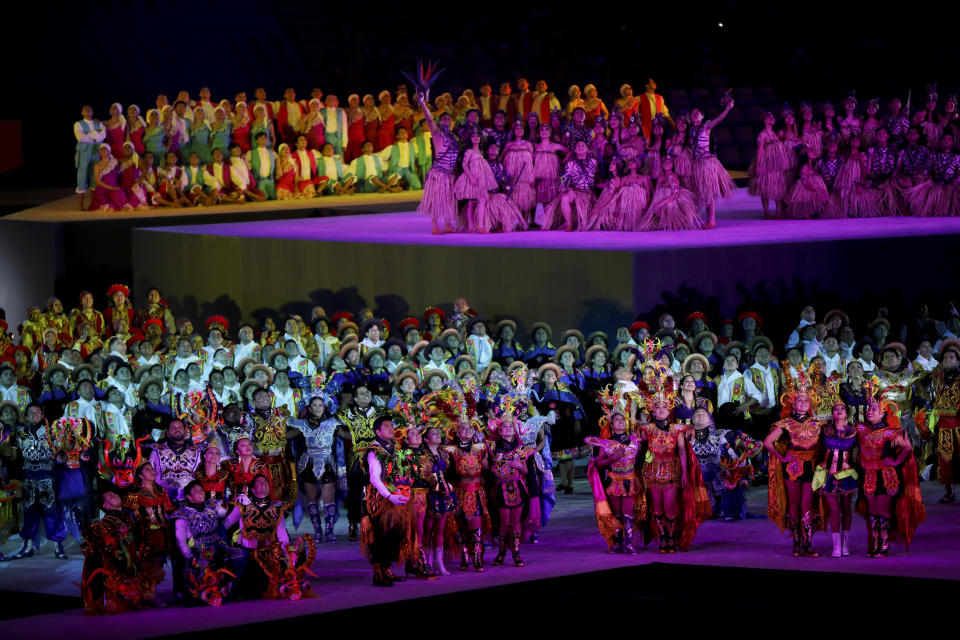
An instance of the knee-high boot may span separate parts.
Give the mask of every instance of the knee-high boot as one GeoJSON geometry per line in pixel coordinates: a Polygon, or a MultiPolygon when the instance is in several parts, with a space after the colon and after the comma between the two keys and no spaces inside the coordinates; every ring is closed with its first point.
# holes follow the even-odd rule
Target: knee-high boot
{"type": "Polygon", "coordinates": [[[477,572],[482,572],[484,569],[484,547],[482,529],[478,528],[473,531],[473,561],[474,567],[477,572]]]}
{"type": "Polygon", "coordinates": [[[820,555],[812,548],[813,525],[815,517],[813,513],[808,511],[803,516],[801,521],[803,548],[803,554],[809,557],[817,557],[820,555]]]}
{"type": "Polygon", "coordinates": [[[659,546],[659,552],[663,554],[668,552],[668,535],[665,526],[665,516],[656,514],[654,516],[658,534],[659,546]]]}
{"type": "Polygon", "coordinates": [[[635,532],[634,523],[634,517],[625,515],[624,514],[623,519],[624,532],[623,530],[623,541],[622,549],[624,552],[634,555],[638,553],[633,543],[633,540],[635,532]]]}
{"type": "Polygon", "coordinates": [[[498,552],[493,562],[493,566],[501,566],[504,562],[507,550],[507,536],[505,535],[498,536],[499,547],[498,552]]]}
{"type": "Polygon", "coordinates": [[[338,518],[339,514],[337,506],[334,502],[333,504],[324,504],[325,538],[327,543],[335,544],[337,541],[334,531],[334,525],[338,518]]]}
{"type": "Polygon", "coordinates": [[[677,546],[676,523],[676,519],[667,517],[665,520],[665,527],[668,538],[668,542],[667,549],[668,553],[677,553],[677,546]]]}
{"type": "Polygon", "coordinates": [[[521,557],[519,552],[521,539],[521,534],[516,532],[513,534],[512,547],[512,555],[515,566],[519,567],[523,567],[525,564],[521,557]]]}
{"type": "Polygon", "coordinates": [[[316,543],[320,543],[322,540],[322,533],[323,529],[319,512],[319,507],[315,502],[308,504],[307,509],[310,520],[314,530],[314,539],[316,543]]]}
{"type": "Polygon", "coordinates": [[[442,544],[433,547],[434,566],[441,576],[446,576],[450,575],[444,563],[444,548],[442,544]]]}

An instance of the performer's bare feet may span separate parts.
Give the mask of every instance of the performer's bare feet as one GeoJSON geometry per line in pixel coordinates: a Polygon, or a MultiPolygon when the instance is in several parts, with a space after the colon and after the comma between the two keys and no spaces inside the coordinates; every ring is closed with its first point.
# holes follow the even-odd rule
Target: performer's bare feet
{"type": "Polygon", "coordinates": [[[432,234],[435,235],[443,235],[444,233],[445,232],[435,226],[432,230],[432,234]]]}
{"type": "Polygon", "coordinates": [[[455,230],[451,227],[449,226],[445,226],[443,232],[444,233],[454,233],[455,230]]]}
{"type": "Polygon", "coordinates": [[[714,220],[708,220],[702,227],[703,230],[710,230],[715,228],[716,226],[716,221],[714,220]]]}

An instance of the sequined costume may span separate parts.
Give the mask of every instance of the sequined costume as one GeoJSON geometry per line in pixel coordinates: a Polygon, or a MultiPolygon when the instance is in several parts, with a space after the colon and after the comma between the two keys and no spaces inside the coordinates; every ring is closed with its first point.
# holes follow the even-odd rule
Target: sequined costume
{"type": "Polygon", "coordinates": [[[914,391],[917,382],[923,372],[914,370],[894,372],[878,369],[876,373],[879,383],[883,399],[895,403],[901,425],[905,430],[914,446],[919,445],[919,436],[913,415],[914,391]]]}
{"type": "Polygon", "coordinates": [[[106,511],[103,518],[92,523],[85,531],[85,540],[82,547],[85,558],[80,586],[85,612],[89,615],[101,615],[107,613],[117,613],[146,606],[146,600],[152,598],[156,584],[140,568],[145,547],[136,537],[136,528],[132,514],[128,510],[106,511]]]}
{"type": "Polygon", "coordinates": [[[254,452],[265,465],[270,474],[271,484],[271,499],[275,501],[283,501],[289,509],[296,502],[297,494],[296,472],[294,462],[287,459],[287,414],[284,408],[255,411],[243,415],[243,424],[252,430],[252,441],[254,452]]]}
{"type": "Polygon", "coordinates": [[[168,495],[164,489],[155,485],[151,491],[139,486],[124,496],[124,506],[132,511],[135,516],[137,530],[136,536],[143,546],[140,570],[154,584],[162,583],[164,576],[163,566],[167,554],[171,548],[168,516],[174,509],[168,495]]]}
{"type": "Polygon", "coordinates": [[[923,438],[933,436],[937,457],[937,478],[944,486],[960,482],[960,405],[960,373],[959,369],[945,370],[939,367],[931,372],[921,390],[930,408],[930,418],[917,426],[923,438]]]}
{"type": "Polygon", "coordinates": [[[201,453],[199,448],[192,444],[182,443],[178,445],[167,442],[154,445],[150,460],[156,471],[157,476],[156,483],[166,489],[172,500],[183,500],[183,488],[194,479],[194,474],[200,460],[201,453]]]}
{"type": "Polygon", "coordinates": [[[825,474],[825,480],[820,490],[823,495],[849,495],[856,491],[858,474],[854,466],[853,454],[857,443],[857,430],[846,424],[842,430],[837,430],[834,425],[830,424],[823,428],[823,444],[826,452],[822,467],[825,474]]]}
{"type": "MultiPolygon", "coordinates": [[[[657,422],[639,425],[638,430],[644,434],[648,450],[644,463],[643,480],[647,489],[671,487],[677,487],[678,515],[664,530],[681,550],[687,551],[692,543],[699,525],[711,516],[710,500],[703,482],[702,474],[697,457],[693,453],[689,440],[684,442],[687,465],[687,480],[686,487],[681,488],[682,468],[678,451],[678,440],[688,428],[683,425],[657,422]]],[[[647,495],[648,504],[653,499],[647,495]]]]}
{"type": "Polygon", "coordinates": [[[819,450],[822,440],[822,423],[812,416],[799,417],[790,415],[772,425],[772,429],[781,429],[783,434],[775,446],[786,459],[785,464],[772,454],[769,461],[768,503],[767,510],[768,518],[777,525],[781,532],[787,530],[791,532],[794,542],[794,555],[812,554],[812,535],[824,524],[819,516],[815,494],[814,508],[797,519],[792,519],[788,507],[786,481],[801,483],[812,483],[819,450]]]}
{"type": "Polygon", "coordinates": [[[58,504],[54,486],[54,455],[47,437],[46,426],[22,426],[16,429],[17,445],[23,458],[23,485],[20,491],[20,500],[23,513],[23,522],[20,535],[23,540],[34,540],[38,538],[41,519],[43,520],[46,537],[55,542],[61,542],[66,539],[67,534],[62,511],[58,504]]]}
{"type": "Polygon", "coordinates": [[[902,536],[908,549],[913,539],[915,531],[926,515],[920,492],[916,462],[912,451],[900,466],[889,466],[884,462],[897,456],[898,442],[906,436],[902,427],[887,416],[888,420],[875,425],[859,423],[856,428],[860,454],[860,466],[863,472],[862,493],[866,496],[886,495],[892,498],[890,509],[892,519],[872,514],[868,515],[871,537],[871,548],[886,553],[892,538],[891,529],[902,536]]]}

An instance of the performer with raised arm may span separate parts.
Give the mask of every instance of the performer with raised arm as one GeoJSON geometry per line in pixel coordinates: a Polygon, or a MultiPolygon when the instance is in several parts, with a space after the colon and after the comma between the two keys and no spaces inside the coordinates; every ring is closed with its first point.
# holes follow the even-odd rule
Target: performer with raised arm
{"type": "Polygon", "coordinates": [[[702,228],[706,230],[713,229],[716,225],[716,201],[731,197],[735,186],[734,182],[710,148],[710,133],[726,116],[735,104],[732,97],[729,93],[720,100],[725,109],[713,120],[705,120],[702,112],[696,108],[691,111],[690,118],[689,136],[693,150],[693,190],[696,194],[700,206],[706,208],[708,218],[702,228]]]}

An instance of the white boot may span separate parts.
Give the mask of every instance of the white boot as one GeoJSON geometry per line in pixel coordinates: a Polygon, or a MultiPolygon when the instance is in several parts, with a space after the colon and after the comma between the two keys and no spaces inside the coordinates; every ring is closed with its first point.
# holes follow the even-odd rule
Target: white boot
{"type": "Polygon", "coordinates": [[[443,559],[444,549],[442,545],[438,545],[433,548],[434,568],[443,576],[449,576],[450,574],[444,564],[444,557],[443,559]]]}
{"type": "Polygon", "coordinates": [[[832,533],[833,545],[833,549],[831,557],[836,558],[841,557],[841,533],[832,533]]]}
{"type": "Polygon", "coordinates": [[[848,550],[849,531],[845,530],[841,532],[841,552],[843,557],[847,557],[851,555],[849,549],[848,550]]]}

